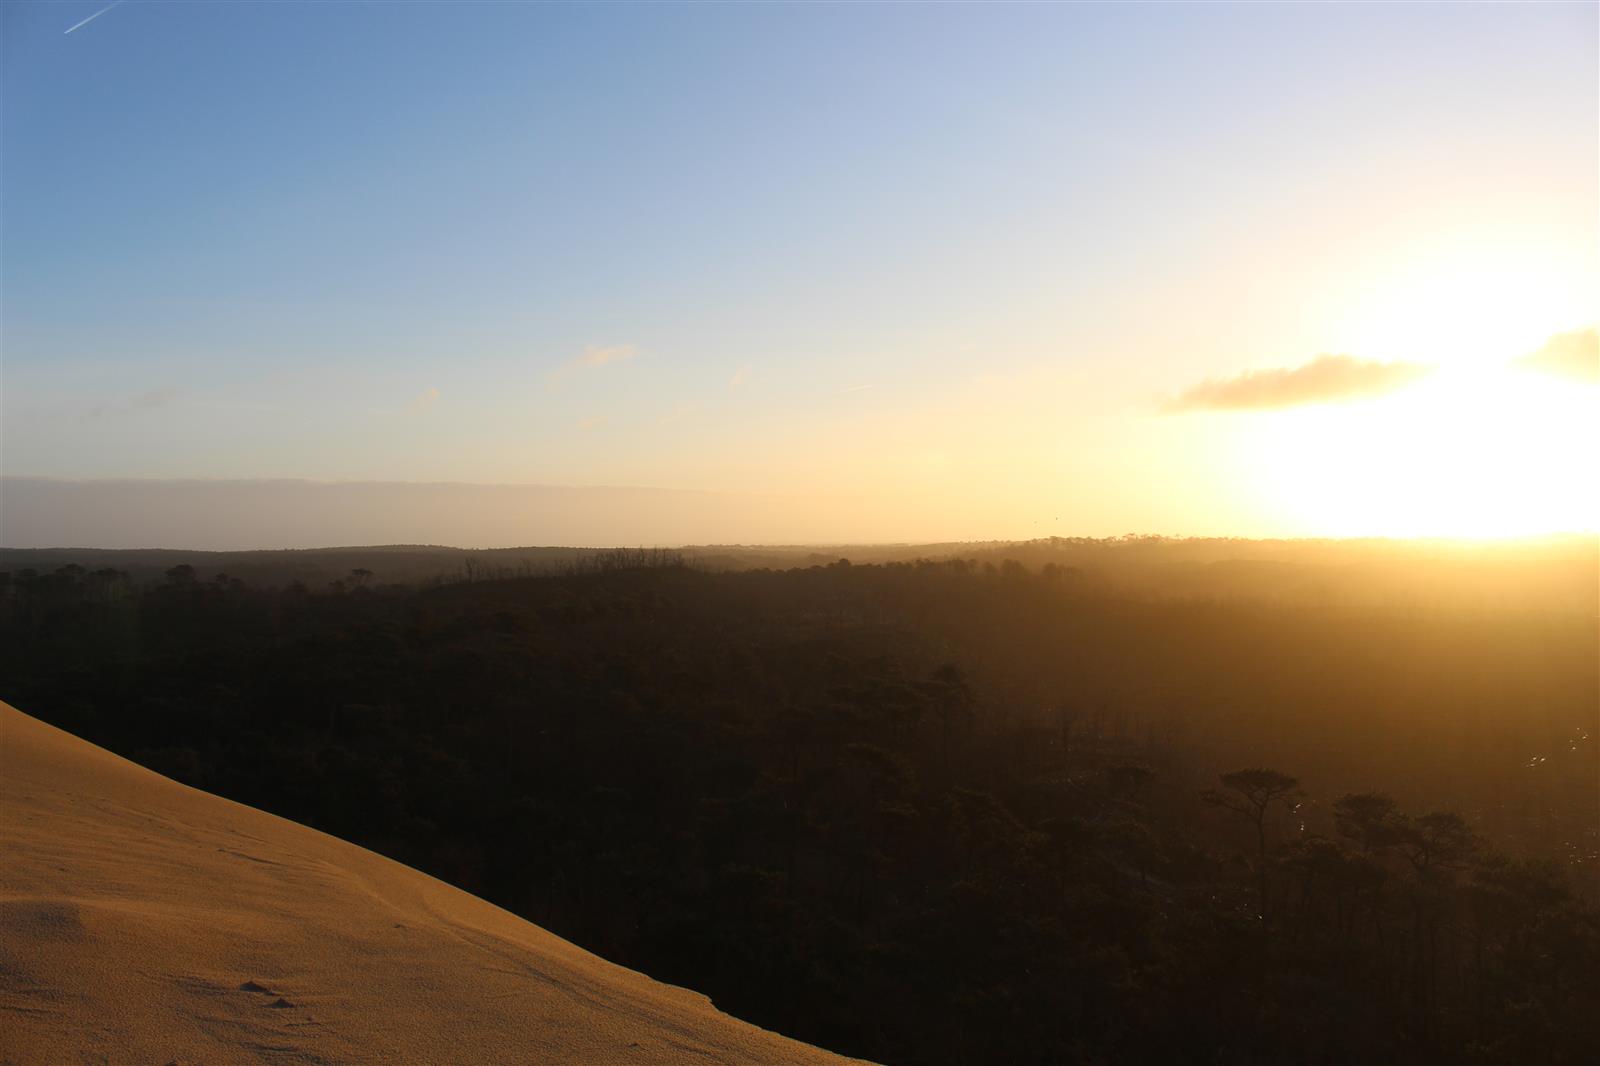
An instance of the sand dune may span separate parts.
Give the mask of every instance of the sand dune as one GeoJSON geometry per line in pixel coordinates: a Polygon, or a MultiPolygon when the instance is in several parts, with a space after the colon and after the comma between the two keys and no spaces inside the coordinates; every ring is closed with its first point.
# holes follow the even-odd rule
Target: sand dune
{"type": "Polygon", "coordinates": [[[704,1062],[817,1063],[846,1061],[723,1015],[704,997],[611,964],[471,895],[346,842],[165,779],[0,703],[0,1062],[44,1066],[69,1063],[619,1063],[704,1062]]]}

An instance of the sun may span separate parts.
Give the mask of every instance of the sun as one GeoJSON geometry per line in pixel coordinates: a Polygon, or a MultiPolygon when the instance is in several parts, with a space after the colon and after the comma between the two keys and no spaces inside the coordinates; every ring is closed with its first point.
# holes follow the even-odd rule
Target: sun
{"type": "Polygon", "coordinates": [[[1341,310],[1326,316],[1331,349],[1365,359],[1426,364],[1435,369],[1420,381],[1382,398],[1290,408],[1264,414],[1253,422],[1246,447],[1260,492],[1280,524],[1318,536],[1376,536],[1510,537],[1600,528],[1600,493],[1594,462],[1600,454],[1600,387],[1530,369],[1516,362],[1558,333],[1595,320],[1597,275],[1591,251],[1577,251],[1536,232],[1487,225],[1445,234],[1404,256],[1363,271],[1358,285],[1332,294],[1341,310]]]}
{"type": "Polygon", "coordinates": [[[1467,360],[1441,366],[1419,385],[1372,402],[1290,409],[1266,416],[1252,445],[1263,492],[1289,523],[1315,535],[1492,538],[1600,528],[1600,491],[1596,491],[1595,458],[1600,452],[1600,407],[1595,388],[1501,363],[1467,360]]]}

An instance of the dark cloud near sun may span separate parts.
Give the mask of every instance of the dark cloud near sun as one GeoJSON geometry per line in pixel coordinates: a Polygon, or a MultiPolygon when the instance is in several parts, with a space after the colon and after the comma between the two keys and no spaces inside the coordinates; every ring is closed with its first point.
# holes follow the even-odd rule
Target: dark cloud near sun
{"type": "Polygon", "coordinates": [[[1557,334],[1537,350],[1516,360],[1516,365],[1523,368],[1592,383],[1600,382],[1600,330],[1589,328],[1557,334]]]}
{"type": "Polygon", "coordinates": [[[1249,371],[1228,379],[1202,381],[1168,402],[1163,409],[1170,413],[1206,410],[1266,410],[1369,398],[1397,391],[1431,373],[1434,367],[1424,363],[1363,361],[1352,356],[1325,354],[1300,367],[1249,371]]]}

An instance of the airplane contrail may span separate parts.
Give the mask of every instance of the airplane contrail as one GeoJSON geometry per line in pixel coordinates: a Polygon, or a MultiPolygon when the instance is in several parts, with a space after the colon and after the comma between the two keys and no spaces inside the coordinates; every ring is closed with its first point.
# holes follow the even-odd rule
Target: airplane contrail
{"type": "Polygon", "coordinates": [[[116,0],[113,3],[89,16],[78,23],[65,30],[63,34],[69,34],[106,13],[115,7],[120,5],[125,0],[116,0]]]}

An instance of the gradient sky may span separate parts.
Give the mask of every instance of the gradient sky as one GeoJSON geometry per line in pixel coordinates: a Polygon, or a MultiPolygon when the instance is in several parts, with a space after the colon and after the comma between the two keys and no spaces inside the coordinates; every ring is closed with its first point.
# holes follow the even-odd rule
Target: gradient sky
{"type": "MultiPolygon", "coordinates": [[[[67,34],[104,4],[6,2],[3,20],[3,472],[10,477],[374,480],[616,486],[764,494],[812,537],[920,539],[1140,532],[1257,535],[1519,533],[1600,525],[1592,472],[1600,414],[1589,365],[1600,284],[1600,53],[1596,5],[1130,6],[613,5],[125,2],[67,34]]],[[[615,541],[655,541],[648,517],[632,516],[615,541]]]]}

